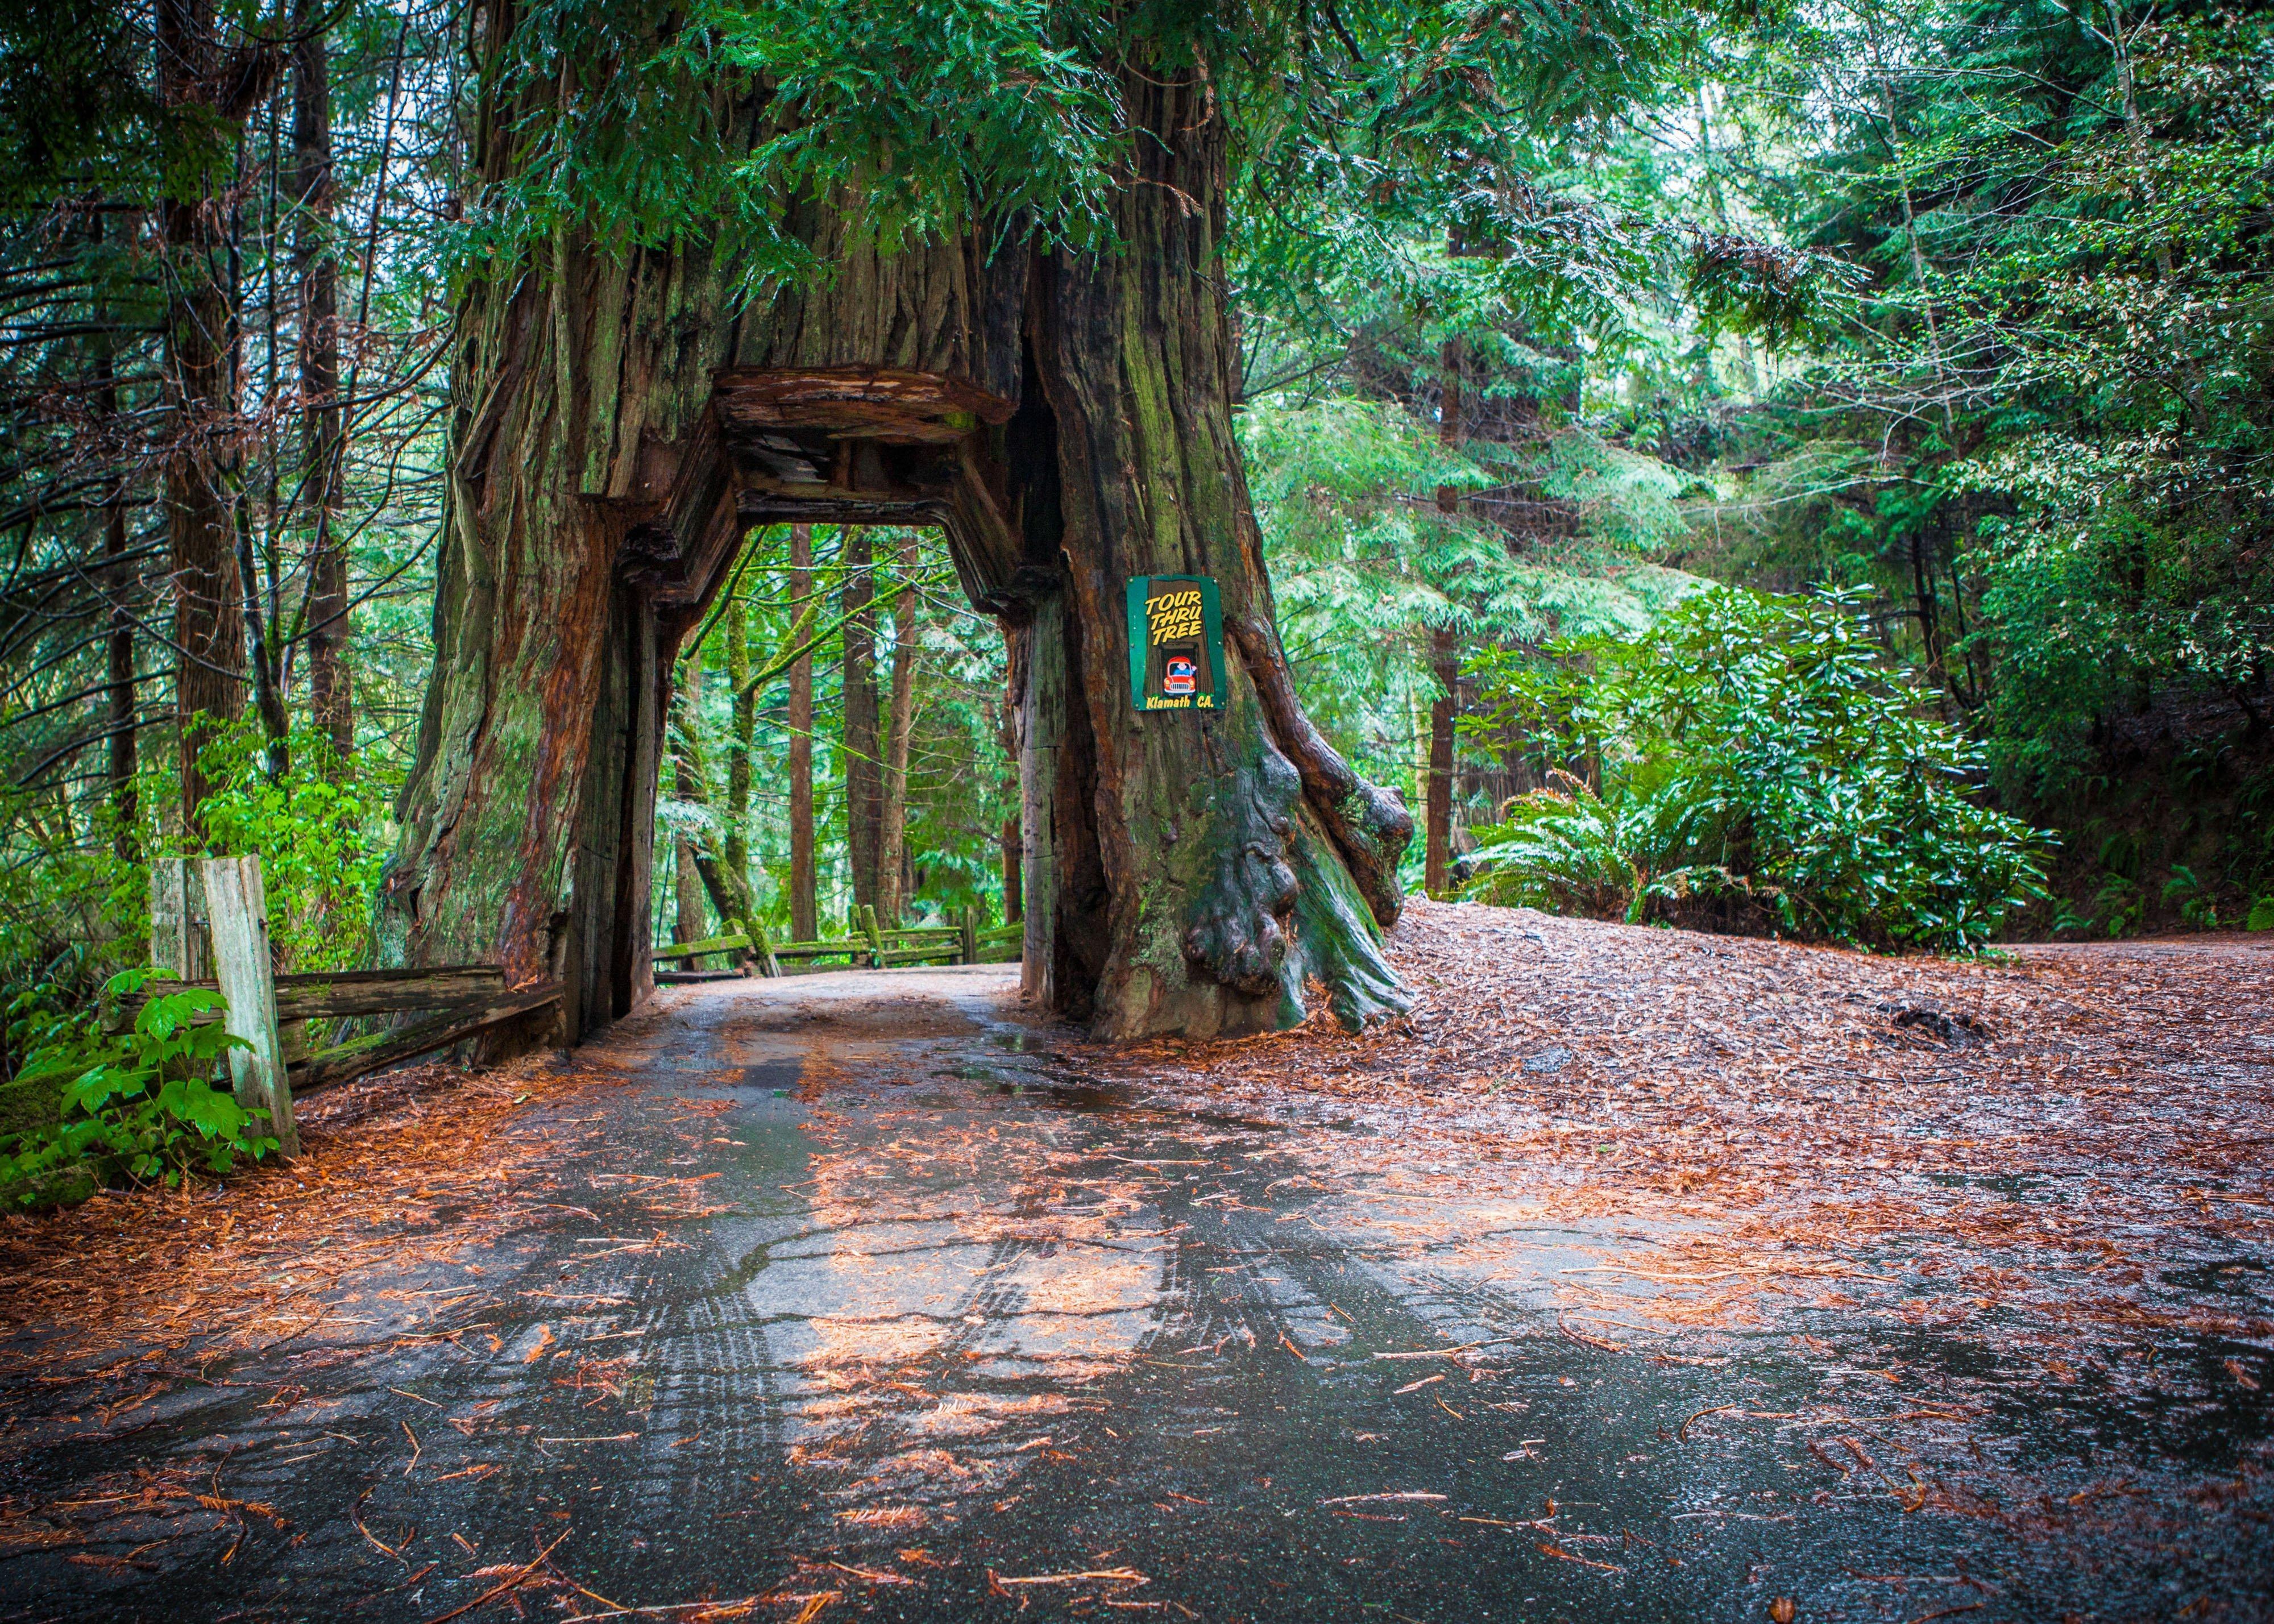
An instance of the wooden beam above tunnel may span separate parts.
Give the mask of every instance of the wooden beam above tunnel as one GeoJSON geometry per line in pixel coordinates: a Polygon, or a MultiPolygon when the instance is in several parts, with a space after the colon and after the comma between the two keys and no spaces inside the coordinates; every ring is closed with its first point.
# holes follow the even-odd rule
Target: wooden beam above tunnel
{"type": "Polygon", "coordinates": [[[719,421],[730,441],[762,443],[772,431],[803,431],[835,440],[863,440],[886,444],[953,445],[983,425],[1005,423],[1015,410],[1011,402],[962,380],[945,375],[876,368],[836,367],[800,370],[739,368],[722,371],[714,379],[714,400],[719,421]]]}
{"type": "Polygon", "coordinates": [[[625,576],[647,588],[667,628],[698,618],[729,568],[744,531],[772,523],[939,525],[946,531],[962,585],[975,608],[1000,613],[1017,598],[1013,580],[1021,561],[1008,515],[998,445],[1013,404],[954,376],[875,368],[742,369],[716,374],[712,406],[692,437],[676,448],[666,500],[620,505],[625,576]]]}

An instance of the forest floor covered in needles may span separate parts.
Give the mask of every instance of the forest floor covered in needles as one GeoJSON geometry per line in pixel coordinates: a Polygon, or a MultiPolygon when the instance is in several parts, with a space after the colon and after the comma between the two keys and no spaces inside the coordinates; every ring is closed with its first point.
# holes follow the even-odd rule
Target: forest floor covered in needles
{"type": "Polygon", "coordinates": [[[1860,1266],[1879,1246],[1899,1245],[1939,1290],[1915,1312],[1963,1318],[2025,1307],[2044,1333],[2074,1320],[2184,1326],[2274,1338],[2274,1299],[2263,1295],[2274,1226],[2274,936],[2223,936],[2021,948],[1972,960],[1901,957],[1551,917],[1526,910],[1413,902],[1392,936],[1392,959],[1418,997],[1412,1018],[1353,1037],[1324,1022],[1228,1045],[1158,1044],[1120,1063],[1176,1062],[1187,1089],[1240,1109],[1300,1102],[1390,1135],[1400,1154],[1457,1147],[1500,1176],[1552,1187],[1559,1210],[1705,1222],[1724,1253],[1714,1283],[1732,1301],[1771,1278],[1744,1266],[1765,1247],[1860,1266]],[[2165,1276],[2199,1258],[2233,1290],[2160,1302],[2165,1276]]]}
{"type": "Polygon", "coordinates": [[[583,1049],[476,1073],[429,1065],[310,1102],[304,1158],[185,1192],[117,1194],[0,1228],[0,1617],[303,1616],[336,1607],[417,1621],[538,1606],[568,1617],[954,1618],[1112,1609],[1213,1619],[1776,1616],[1845,1619],[2274,1616],[2270,1549],[2274,956],[2247,937],[2035,949],[1975,962],[1887,958],[1418,902],[1389,938],[1417,1006],[1389,1027],[1105,1050],[1019,1006],[1014,967],[834,974],[674,988],[583,1049]]]}

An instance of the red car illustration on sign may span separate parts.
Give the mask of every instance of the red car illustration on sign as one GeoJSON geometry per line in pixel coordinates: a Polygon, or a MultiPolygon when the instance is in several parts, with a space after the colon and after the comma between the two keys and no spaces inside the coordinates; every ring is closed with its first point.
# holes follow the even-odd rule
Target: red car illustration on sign
{"type": "Polygon", "coordinates": [[[1194,693],[1197,686],[1197,668],[1194,660],[1189,656],[1177,654],[1169,656],[1163,663],[1162,685],[1164,694],[1171,695],[1188,695],[1194,693]]]}

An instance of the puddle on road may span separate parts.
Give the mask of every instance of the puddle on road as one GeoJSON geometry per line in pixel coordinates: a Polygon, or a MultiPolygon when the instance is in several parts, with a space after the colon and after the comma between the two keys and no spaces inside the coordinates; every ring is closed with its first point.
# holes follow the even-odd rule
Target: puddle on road
{"type": "MultiPolygon", "coordinates": [[[[1205,1619],[1759,1618],[1787,1596],[1803,1620],[2103,1616],[2261,1617],[2267,1592],[2264,1395],[2223,1378],[2232,1344],[2170,1333],[2111,1342],[2099,1364],[2047,1372],[1955,1318],[1934,1282],[1787,1276],[1766,1292],[1701,1277],[1669,1232],[1579,1214],[1502,1168],[1398,1169],[1382,1136],[1174,1113],[996,1038],[889,1040],[760,1030],[698,1000],[611,1101],[627,1153],[603,1168],[569,1169],[541,1225],[501,1248],[437,1335],[209,1368],[207,1387],[130,1436],[49,1450],[17,1468],[14,1505],[135,1488],[135,1470],[174,1470],[227,1507],[192,1526],[165,1499],[124,1510],[85,1564],[17,1538],[2,1547],[24,1616],[363,1613],[423,1620],[473,1600],[551,1549],[510,1594],[544,1616],[757,1597],[752,1617],[939,1619],[1138,1612],[1205,1619]]],[[[2263,1288],[2263,1259],[2166,1283],[2222,1299],[2263,1288]]]]}

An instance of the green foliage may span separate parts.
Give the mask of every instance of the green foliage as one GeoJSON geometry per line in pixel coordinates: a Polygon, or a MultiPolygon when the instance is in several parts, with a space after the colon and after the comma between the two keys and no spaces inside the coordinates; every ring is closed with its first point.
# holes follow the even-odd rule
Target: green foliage
{"type": "Polygon", "coordinates": [[[517,16],[493,86],[516,111],[520,169],[512,185],[494,191],[460,254],[469,263],[576,229],[621,248],[716,244],[740,259],[753,289],[815,274],[822,268],[791,225],[797,207],[825,197],[851,208],[850,228],[890,247],[980,221],[1018,220],[1048,241],[1088,244],[1099,238],[1112,169],[1126,150],[1113,83],[1073,47],[1052,9],[1034,0],[949,0],[812,6],[785,0],[702,0],[691,8],[551,0],[517,16]],[[766,99],[756,139],[739,124],[746,98],[766,99]]]}
{"type": "Polygon", "coordinates": [[[1281,635],[1308,713],[1347,757],[1380,782],[1407,785],[1421,747],[1416,733],[1434,695],[1427,648],[1432,629],[1448,626],[1472,638],[1535,644],[1555,637],[1639,634],[1660,611],[1701,584],[1692,575],[1641,561],[1641,543],[1663,537],[1675,518],[1668,498],[1679,481],[1662,464],[1572,429],[1523,448],[1480,444],[1449,448],[1394,402],[1329,395],[1299,405],[1260,401],[1244,410],[1238,424],[1279,608],[1281,635]],[[1448,515],[1435,501],[1440,486],[1474,494],[1525,480],[1570,505],[1577,532],[1551,546],[1511,547],[1507,529],[1474,511],[1448,515]]]}
{"type": "MultiPolygon", "coordinates": [[[[127,1032],[107,1034],[90,1011],[66,1013],[39,994],[20,995],[9,1011],[10,1046],[30,1056],[11,1087],[47,1096],[54,1104],[47,1122],[0,1137],[0,1199],[15,1206],[40,1205],[84,1193],[98,1180],[178,1184],[194,1170],[227,1173],[238,1155],[263,1156],[277,1141],[259,1132],[258,1117],[212,1083],[230,1049],[245,1046],[212,1019],[226,1007],[219,994],[194,989],[149,998],[127,1032]]],[[[129,971],[111,979],[107,990],[117,996],[139,991],[147,973],[129,971]]]]}
{"type": "Polygon", "coordinates": [[[310,723],[297,726],[288,739],[289,767],[281,778],[270,778],[265,764],[266,741],[256,721],[249,719],[216,731],[199,757],[215,788],[199,811],[207,846],[214,854],[260,854],[273,945],[282,965],[299,972],[353,968],[368,959],[372,909],[388,836],[381,802],[369,781],[341,770],[325,737],[310,723]]]}
{"type": "Polygon", "coordinates": [[[1560,644],[1557,666],[1505,653],[1484,656],[1475,667],[1492,704],[1472,726],[1475,734],[1527,752],[1552,775],[1553,786],[1512,801],[1499,825],[1481,831],[1474,895],[1616,917],[1705,919],[1872,945],[1967,951],[1989,940],[2015,911],[2044,893],[2040,837],[2016,819],[1978,805],[1967,788],[1980,769],[1979,752],[1922,710],[1931,699],[1894,675],[1849,603],[1838,597],[1776,598],[1723,588],[1695,595],[1633,641],[1599,637],[1560,644]]]}

